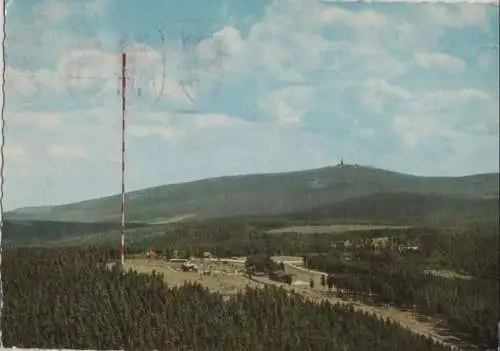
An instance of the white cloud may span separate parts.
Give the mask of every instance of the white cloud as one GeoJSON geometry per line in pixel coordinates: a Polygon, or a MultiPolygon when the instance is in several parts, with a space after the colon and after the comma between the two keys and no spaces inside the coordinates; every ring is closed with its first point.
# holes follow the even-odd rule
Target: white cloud
{"type": "Polygon", "coordinates": [[[46,69],[42,69],[35,71],[27,71],[14,68],[7,66],[6,69],[6,86],[9,93],[13,92],[13,94],[8,97],[16,99],[22,99],[27,102],[31,98],[36,97],[39,93],[47,91],[48,88],[54,93],[61,93],[63,90],[57,76],[54,72],[46,69]]]}
{"type": "Polygon", "coordinates": [[[484,28],[488,26],[488,7],[481,4],[463,3],[453,7],[448,5],[436,4],[426,4],[424,8],[428,16],[440,25],[448,27],[458,28],[466,26],[478,26],[484,28]]]}
{"type": "Polygon", "coordinates": [[[450,156],[457,158],[463,157],[470,159],[474,154],[470,149],[478,149],[485,145],[491,145],[495,140],[498,144],[498,135],[485,134],[488,127],[480,124],[475,124],[477,130],[458,128],[459,121],[447,119],[440,119],[428,116],[408,116],[398,115],[393,118],[392,130],[401,137],[406,147],[413,148],[419,144],[425,142],[430,142],[445,141],[449,143],[454,154],[450,156]]]}
{"type": "Polygon", "coordinates": [[[160,125],[148,124],[134,124],[127,128],[127,134],[128,134],[134,137],[141,138],[150,136],[155,135],[167,140],[174,140],[182,137],[182,133],[174,128],[160,125]]]}
{"type": "MultiPolygon", "coordinates": [[[[223,59],[223,54],[219,53],[219,58],[211,60],[210,46],[206,41],[199,44],[199,49],[188,52],[182,52],[171,43],[162,48],[154,49],[150,46],[138,43],[128,46],[126,50],[127,58],[126,67],[128,94],[139,95],[142,100],[146,99],[173,103],[185,107],[189,106],[200,97],[213,91],[224,75],[222,71],[232,62],[217,62],[223,59]]],[[[64,82],[68,86],[79,88],[92,88],[96,99],[103,98],[109,94],[116,94],[119,89],[119,78],[121,74],[121,53],[112,53],[98,49],[72,50],[59,60],[58,70],[61,81],[66,77],[71,77],[64,82]]],[[[221,35],[215,35],[214,43],[219,42],[219,38],[232,30],[226,28],[221,35]]]]}
{"type": "MultiPolygon", "coordinates": [[[[16,148],[9,151],[11,155],[19,156],[21,152],[33,155],[33,162],[44,159],[43,151],[50,145],[47,150],[48,154],[56,157],[82,159],[90,159],[94,162],[107,163],[115,161],[119,155],[121,132],[121,123],[119,109],[114,110],[112,106],[102,108],[92,108],[55,114],[25,110],[9,113],[8,126],[8,142],[23,143],[23,149],[16,148]],[[86,148],[78,147],[84,144],[86,148]],[[109,152],[105,150],[117,150],[109,152]]],[[[187,136],[196,138],[202,130],[215,129],[237,126],[243,126],[247,123],[230,115],[205,113],[193,114],[172,113],[167,111],[159,112],[152,112],[139,107],[132,107],[127,116],[126,134],[127,142],[132,142],[136,139],[146,139],[152,135],[168,141],[182,141],[187,136]]]]}
{"type": "Polygon", "coordinates": [[[438,127],[436,120],[428,117],[418,116],[395,116],[393,119],[393,131],[403,139],[405,146],[412,148],[416,146],[421,140],[436,134],[446,134],[446,132],[438,127]]]}
{"type": "Polygon", "coordinates": [[[16,159],[20,158],[24,156],[25,156],[25,152],[22,146],[5,146],[4,149],[4,153],[5,157],[16,159]]]}
{"type": "Polygon", "coordinates": [[[19,110],[17,111],[12,111],[6,115],[7,129],[11,126],[15,127],[19,126],[28,127],[34,129],[42,129],[47,131],[51,130],[55,130],[59,128],[63,125],[64,115],[55,113],[35,112],[27,110],[19,110]]]}
{"type": "Polygon", "coordinates": [[[361,138],[362,139],[372,141],[370,140],[374,140],[377,134],[374,130],[370,129],[359,129],[361,130],[357,130],[350,134],[353,136],[357,136],[361,138]]]}
{"type": "Polygon", "coordinates": [[[87,85],[98,79],[99,81],[108,80],[118,81],[121,71],[120,63],[121,61],[121,53],[111,53],[96,49],[84,49],[82,50],[72,50],[60,58],[58,64],[58,73],[62,79],[68,79],[72,83],[79,85],[87,85]]]}
{"type": "Polygon", "coordinates": [[[498,124],[498,99],[491,96],[485,91],[474,88],[460,88],[456,89],[440,89],[415,92],[413,97],[405,103],[403,113],[413,116],[431,116],[435,119],[448,124],[461,124],[461,127],[469,126],[476,123],[486,123],[490,125],[492,116],[498,124]],[[470,118],[474,116],[473,120],[470,118]]]}
{"type": "Polygon", "coordinates": [[[327,6],[312,2],[298,1],[287,1],[269,6],[263,19],[252,26],[247,37],[243,39],[240,32],[232,27],[224,27],[211,37],[198,44],[199,57],[212,60],[214,70],[216,65],[224,67],[223,74],[244,79],[250,71],[259,71],[259,80],[275,80],[283,82],[304,81],[309,72],[323,67],[340,55],[346,57],[345,51],[350,50],[347,60],[360,59],[367,60],[368,70],[384,65],[383,70],[397,72],[402,68],[377,45],[370,47],[368,42],[346,42],[341,48],[338,42],[329,41],[322,36],[321,31],[328,26],[341,24],[357,28],[360,40],[366,33],[385,29],[387,20],[384,16],[373,11],[364,11],[356,12],[327,6]],[[377,55],[375,61],[369,58],[377,55]],[[360,30],[367,28],[365,32],[360,30]]]}
{"type": "MultiPolygon", "coordinates": [[[[69,51],[60,57],[57,66],[57,72],[54,74],[47,71],[38,71],[33,73],[34,80],[25,74],[19,76],[23,78],[18,80],[14,69],[12,82],[14,90],[21,92],[27,98],[43,89],[50,89],[56,92],[69,91],[76,95],[84,94],[94,101],[102,100],[116,95],[120,90],[121,62],[121,53],[110,52],[95,48],[88,48],[69,51]]],[[[196,96],[196,92],[186,92],[190,87],[182,87],[180,83],[182,75],[178,68],[182,59],[178,53],[170,52],[162,53],[144,44],[132,44],[127,49],[127,60],[126,64],[127,82],[127,89],[130,95],[139,95],[143,98],[180,103],[183,107],[190,104],[190,98],[186,95],[196,96]],[[164,56],[168,56],[168,62],[164,56]]]]}
{"type": "Polygon", "coordinates": [[[407,100],[412,97],[412,93],[402,87],[388,83],[385,79],[368,79],[360,83],[363,90],[361,97],[362,103],[377,112],[381,112],[385,104],[389,103],[390,101],[407,100]]]}
{"type": "Polygon", "coordinates": [[[196,52],[201,59],[211,61],[219,60],[221,53],[225,53],[226,55],[235,56],[241,54],[244,47],[244,43],[239,30],[231,26],[226,26],[215,32],[207,39],[202,40],[196,47],[196,52]]]}
{"type": "Polygon", "coordinates": [[[444,69],[448,70],[457,71],[463,70],[466,66],[465,61],[447,54],[443,53],[416,53],[414,59],[415,63],[419,66],[428,69],[444,69]]]}
{"type": "Polygon", "coordinates": [[[40,2],[33,7],[31,10],[39,16],[51,22],[56,22],[71,16],[75,13],[76,9],[74,3],[66,1],[56,0],[45,0],[40,2]]]}
{"type": "Polygon", "coordinates": [[[402,75],[408,71],[408,64],[383,49],[383,45],[375,41],[360,40],[355,42],[337,41],[329,43],[328,61],[323,64],[334,70],[339,74],[342,74],[342,80],[332,80],[336,83],[341,82],[350,76],[354,77],[358,80],[365,79],[367,76],[372,77],[378,77],[382,79],[387,79],[391,77],[402,75]]]}
{"type": "Polygon", "coordinates": [[[439,104],[441,106],[450,106],[451,104],[460,103],[458,102],[464,103],[468,102],[472,100],[485,100],[489,98],[489,95],[485,92],[478,89],[472,88],[461,88],[463,89],[449,90],[440,90],[429,92],[424,95],[423,99],[425,103],[439,104]]]}
{"type": "MultiPolygon", "coordinates": [[[[269,80],[288,82],[305,81],[308,73],[329,64],[331,69],[355,76],[369,75],[375,78],[399,75],[407,71],[407,65],[383,49],[388,32],[395,32],[386,24],[394,25],[398,28],[410,28],[411,24],[401,21],[394,22],[392,18],[373,11],[353,11],[299,1],[277,3],[269,7],[263,20],[253,25],[246,39],[242,38],[241,33],[235,27],[225,26],[187,52],[181,52],[172,45],[162,49],[163,53],[143,45],[135,44],[128,48],[130,82],[134,95],[140,90],[141,98],[157,99],[188,106],[191,102],[209,94],[225,81],[255,78],[250,72],[259,71],[258,79],[265,86],[269,80]],[[326,24],[340,24],[357,27],[370,27],[354,42],[328,42],[319,32],[326,24]],[[362,71],[347,70],[346,65],[363,62],[362,71]]],[[[120,73],[119,55],[94,49],[72,51],[60,60],[56,83],[53,76],[50,85],[64,89],[68,87],[93,89],[95,100],[104,100],[107,95],[116,95],[118,90],[118,77],[120,73]],[[64,78],[79,75],[85,77],[100,77],[89,79],[64,78]]],[[[429,67],[434,64],[444,64],[445,54],[429,54],[423,53],[417,56],[418,63],[429,67]]],[[[33,92],[42,88],[34,88],[26,78],[19,91],[33,92]]],[[[281,107],[280,115],[289,115],[284,119],[297,121],[285,107],[281,107]]],[[[454,58],[445,67],[460,67],[461,59],[454,58]]],[[[339,84],[343,80],[332,79],[331,84],[339,84]]],[[[406,34],[416,36],[416,32],[410,31],[406,34]]]]}
{"type": "Polygon", "coordinates": [[[327,8],[320,12],[318,17],[321,22],[327,24],[342,24],[355,27],[379,27],[387,25],[387,19],[382,15],[376,12],[372,11],[368,11],[354,12],[347,10],[339,8],[327,8]]]}
{"type": "Polygon", "coordinates": [[[196,122],[195,122],[198,127],[205,128],[220,127],[224,126],[239,125],[246,123],[239,119],[222,114],[201,114],[196,116],[196,122]]]}
{"type": "MultiPolygon", "coordinates": [[[[482,70],[492,70],[490,69],[498,64],[498,58],[494,59],[496,58],[490,53],[492,52],[479,51],[477,55],[476,54],[477,64],[482,70]]],[[[498,47],[496,48],[497,52],[497,56],[498,54],[498,47]]]]}
{"type": "Polygon", "coordinates": [[[119,113],[106,108],[93,109],[89,108],[84,110],[76,110],[57,113],[41,112],[31,110],[10,111],[6,114],[7,144],[14,143],[18,145],[22,144],[25,154],[29,156],[30,164],[35,168],[46,169],[60,166],[59,159],[84,159],[102,163],[106,162],[106,150],[119,150],[120,134],[120,122],[119,113]],[[118,117],[112,118],[113,112],[118,117]],[[47,155],[52,156],[48,160],[47,155]]]}
{"type": "Polygon", "coordinates": [[[108,5],[109,1],[110,0],[89,0],[85,1],[85,8],[87,13],[96,16],[102,16],[104,13],[108,5]]]}
{"type": "Polygon", "coordinates": [[[62,124],[63,118],[61,115],[53,114],[41,114],[31,121],[30,125],[33,126],[39,127],[41,129],[51,130],[59,128],[62,124]]]}
{"type": "Polygon", "coordinates": [[[62,121],[63,119],[61,115],[51,114],[47,114],[45,115],[41,115],[35,122],[37,125],[44,129],[57,129],[60,125],[61,127],[62,121]]]}
{"type": "Polygon", "coordinates": [[[31,9],[33,14],[38,17],[38,21],[47,20],[50,22],[57,22],[68,18],[76,14],[80,15],[84,14],[92,16],[102,16],[108,4],[108,0],[88,0],[82,3],[74,2],[70,2],[62,0],[44,0],[39,2],[31,9]]]}
{"type": "Polygon", "coordinates": [[[390,84],[386,80],[380,79],[369,79],[362,82],[362,85],[367,89],[371,91],[392,96],[401,99],[405,99],[405,100],[409,99],[412,95],[409,91],[402,87],[390,84]]]}
{"type": "Polygon", "coordinates": [[[65,158],[78,159],[82,159],[87,158],[88,155],[86,151],[82,148],[77,146],[65,145],[53,145],[51,146],[50,146],[48,151],[51,156],[65,158]]]}
{"type": "Polygon", "coordinates": [[[284,124],[300,124],[305,113],[313,107],[313,100],[316,87],[312,86],[289,86],[276,91],[271,92],[267,95],[262,97],[259,101],[259,107],[279,123],[284,124]]]}

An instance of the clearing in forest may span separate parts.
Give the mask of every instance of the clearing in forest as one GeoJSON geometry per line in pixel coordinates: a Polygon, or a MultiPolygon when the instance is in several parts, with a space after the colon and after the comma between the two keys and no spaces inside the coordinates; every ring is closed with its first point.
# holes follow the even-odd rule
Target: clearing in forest
{"type": "Polygon", "coordinates": [[[303,260],[303,257],[299,256],[272,256],[271,259],[277,262],[288,262],[296,264],[298,264],[298,263],[302,264],[303,260]]]}
{"type": "Polygon", "coordinates": [[[316,301],[326,300],[332,303],[338,303],[342,304],[349,303],[353,303],[354,309],[379,316],[393,321],[408,329],[418,334],[430,337],[436,341],[452,346],[458,345],[464,346],[468,349],[475,349],[453,336],[444,336],[444,334],[449,334],[449,332],[440,330],[436,327],[436,322],[429,318],[418,315],[411,311],[377,305],[375,304],[368,304],[348,299],[346,300],[336,296],[329,292],[320,284],[321,275],[327,273],[309,269],[285,262],[286,271],[293,274],[295,279],[299,279],[308,282],[312,278],[314,282],[314,288],[300,289],[295,289],[297,293],[316,301]]]}
{"type": "Polygon", "coordinates": [[[154,270],[159,273],[163,273],[166,283],[170,286],[176,286],[181,285],[187,282],[198,283],[212,291],[227,295],[235,293],[243,289],[247,286],[256,287],[260,284],[248,280],[245,276],[236,272],[243,267],[243,265],[231,264],[223,265],[212,262],[207,263],[203,266],[199,261],[195,262],[198,266],[200,272],[183,272],[180,268],[180,264],[171,264],[165,261],[159,260],[137,259],[131,259],[125,261],[125,270],[131,269],[141,273],[150,273],[154,270]],[[210,265],[211,276],[204,276],[202,273],[204,269],[208,269],[208,265],[210,265]]]}
{"type": "Polygon", "coordinates": [[[475,278],[473,277],[468,275],[464,275],[459,273],[447,270],[441,269],[429,269],[424,271],[426,272],[426,273],[445,278],[452,279],[456,279],[471,280],[475,278]]]}
{"type": "Polygon", "coordinates": [[[226,296],[236,293],[248,287],[255,288],[271,285],[283,287],[287,290],[291,290],[307,298],[318,302],[326,300],[332,303],[351,304],[354,309],[388,319],[418,334],[429,337],[437,341],[451,346],[459,341],[455,338],[443,336],[436,328],[434,323],[430,321],[423,321],[410,311],[405,311],[393,308],[365,304],[357,301],[349,301],[335,296],[320,285],[320,277],[322,272],[311,270],[285,262],[286,271],[294,275],[294,280],[301,280],[307,283],[312,278],[314,282],[314,289],[308,286],[302,287],[276,282],[269,279],[265,276],[249,279],[243,274],[234,272],[239,270],[243,272],[243,263],[231,263],[221,264],[212,262],[203,264],[196,260],[200,272],[181,272],[179,265],[171,264],[163,260],[131,259],[126,261],[125,270],[131,269],[141,273],[150,273],[154,270],[159,273],[163,273],[166,283],[171,286],[181,285],[187,282],[196,282],[212,291],[220,293],[226,296]],[[211,276],[203,276],[202,272],[210,263],[211,276]]]}
{"type": "Polygon", "coordinates": [[[293,233],[308,234],[323,233],[338,234],[347,232],[360,231],[380,230],[395,229],[407,229],[411,227],[407,226],[401,226],[379,225],[355,224],[336,224],[332,225],[312,225],[296,226],[273,229],[266,232],[270,234],[293,233]]]}

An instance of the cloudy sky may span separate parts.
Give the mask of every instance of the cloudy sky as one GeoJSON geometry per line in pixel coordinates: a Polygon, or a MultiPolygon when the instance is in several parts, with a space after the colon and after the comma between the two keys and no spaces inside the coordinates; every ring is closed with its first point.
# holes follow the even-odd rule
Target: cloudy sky
{"type": "Polygon", "coordinates": [[[147,8],[145,2],[129,0],[11,0],[7,8],[5,183],[4,207],[11,209],[22,206],[66,203],[120,192],[120,137],[121,115],[119,83],[121,49],[128,53],[129,90],[127,97],[127,190],[223,175],[284,171],[335,165],[342,156],[345,161],[421,175],[459,175],[499,171],[498,7],[486,5],[377,4],[320,2],[313,0],[215,0],[211,1],[179,0],[159,1],[147,8]]]}

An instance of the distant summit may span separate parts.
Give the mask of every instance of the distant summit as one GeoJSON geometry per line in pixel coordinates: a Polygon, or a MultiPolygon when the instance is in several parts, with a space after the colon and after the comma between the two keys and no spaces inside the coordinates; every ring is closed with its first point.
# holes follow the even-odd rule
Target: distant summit
{"type": "MultiPolygon", "coordinates": [[[[163,222],[187,216],[193,219],[224,217],[247,215],[252,216],[277,215],[307,211],[326,205],[331,206],[342,202],[380,193],[384,194],[385,201],[391,199],[390,193],[399,193],[414,194],[414,199],[429,195],[468,199],[492,199],[499,193],[499,174],[484,174],[460,177],[424,177],[411,175],[365,166],[346,164],[343,157],[336,166],[292,172],[230,176],[200,180],[179,184],[166,185],[134,191],[127,193],[126,208],[126,221],[134,221],[163,222]]],[[[99,198],[65,205],[36,207],[11,211],[4,214],[6,219],[18,219],[87,222],[106,222],[119,220],[120,195],[99,198]]],[[[375,206],[373,198],[370,202],[375,206]]]]}

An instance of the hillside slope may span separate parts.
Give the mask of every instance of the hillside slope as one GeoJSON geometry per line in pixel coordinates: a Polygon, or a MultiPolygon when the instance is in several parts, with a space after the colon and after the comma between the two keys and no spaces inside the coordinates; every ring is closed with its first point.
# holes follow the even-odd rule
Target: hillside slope
{"type": "MultiPolygon", "coordinates": [[[[211,228],[215,234],[224,236],[226,232],[220,228],[229,228],[232,234],[247,230],[260,232],[274,229],[293,228],[312,225],[320,228],[324,225],[340,224],[335,233],[362,231],[357,225],[365,223],[367,228],[377,229],[377,224],[383,228],[388,226],[435,227],[463,228],[467,225],[491,223],[497,229],[499,204],[497,199],[474,199],[437,195],[426,195],[407,193],[378,193],[321,206],[304,212],[273,216],[244,216],[215,218],[198,221],[189,219],[185,221],[155,224],[126,223],[127,245],[136,245],[151,246],[151,242],[169,233],[170,239],[178,243],[185,237],[189,241],[193,238],[185,233],[175,239],[172,235],[173,228],[211,228]],[[356,224],[354,227],[342,224],[356,224]]],[[[3,229],[3,242],[11,246],[44,244],[53,245],[70,245],[118,243],[119,237],[119,223],[87,223],[32,221],[13,221],[7,220],[3,229]]],[[[213,238],[206,231],[196,240],[200,245],[202,241],[201,237],[209,243],[213,238]]]]}
{"type": "MultiPolygon", "coordinates": [[[[127,221],[156,221],[181,216],[190,216],[194,219],[246,215],[275,215],[306,211],[320,206],[377,193],[405,192],[417,194],[429,194],[471,198],[481,198],[498,196],[499,186],[499,174],[486,174],[463,177],[446,178],[442,177],[420,177],[361,166],[337,166],[296,172],[273,174],[230,176],[156,187],[127,193],[127,221]]],[[[5,213],[6,219],[21,219],[87,222],[112,221],[119,219],[120,195],[70,204],[50,207],[45,206],[38,211],[34,207],[26,211],[21,209],[5,213]]]]}
{"type": "Polygon", "coordinates": [[[468,198],[445,195],[409,193],[403,192],[372,194],[340,202],[324,205],[299,213],[290,214],[290,218],[300,221],[331,221],[340,220],[350,222],[354,221],[359,223],[364,222],[375,223],[416,225],[423,224],[427,225],[432,224],[457,223],[492,221],[497,222],[500,206],[497,198],[468,198]]]}
{"type": "MultiPolygon", "coordinates": [[[[2,230],[2,242],[5,246],[30,245],[45,243],[46,242],[77,237],[79,238],[98,233],[107,232],[119,229],[119,223],[88,223],[66,222],[49,221],[13,220],[4,220],[2,230]]],[[[143,226],[139,223],[127,223],[127,228],[135,228],[143,226]]]]}

